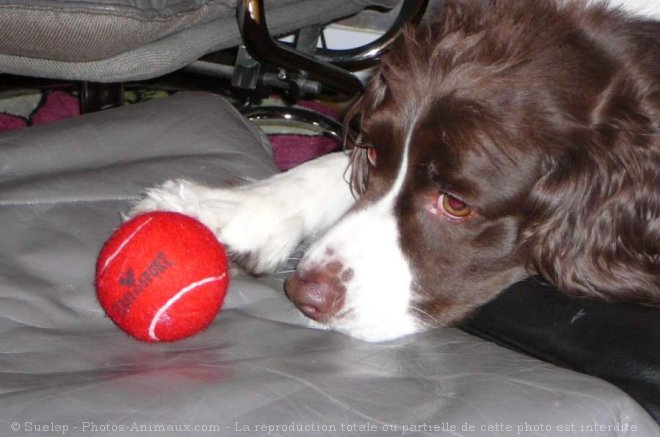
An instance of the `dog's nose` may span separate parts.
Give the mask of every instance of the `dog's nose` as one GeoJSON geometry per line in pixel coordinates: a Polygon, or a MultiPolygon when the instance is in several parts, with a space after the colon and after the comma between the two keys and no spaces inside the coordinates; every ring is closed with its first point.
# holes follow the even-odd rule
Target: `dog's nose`
{"type": "Polygon", "coordinates": [[[345,293],[345,288],[337,274],[336,269],[332,268],[322,268],[305,269],[307,270],[299,269],[285,281],[285,292],[294,305],[306,316],[317,321],[326,321],[340,310],[344,303],[345,293]]]}

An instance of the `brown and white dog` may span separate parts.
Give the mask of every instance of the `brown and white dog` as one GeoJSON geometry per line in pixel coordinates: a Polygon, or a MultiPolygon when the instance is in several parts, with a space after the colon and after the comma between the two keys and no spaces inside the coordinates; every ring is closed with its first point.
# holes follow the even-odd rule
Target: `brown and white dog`
{"type": "Polygon", "coordinates": [[[157,209],[174,210],[196,216],[216,231],[244,269],[257,275],[274,271],[302,241],[314,240],[286,285],[287,295],[304,314],[325,326],[364,340],[379,341],[457,322],[511,284],[535,272],[569,295],[659,305],[660,301],[660,22],[634,17],[595,3],[542,0],[491,0],[483,2],[448,0],[430,23],[408,32],[392,49],[349,115],[358,129],[350,136],[349,153],[330,154],[255,184],[227,189],[203,187],[187,180],[172,181],[150,191],[133,212],[157,209]]]}

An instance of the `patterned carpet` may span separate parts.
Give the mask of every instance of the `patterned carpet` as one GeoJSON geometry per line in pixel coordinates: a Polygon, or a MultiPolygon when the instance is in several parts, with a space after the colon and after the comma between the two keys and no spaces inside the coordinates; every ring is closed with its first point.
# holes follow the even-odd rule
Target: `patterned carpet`
{"type": "MultiPolygon", "coordinates": [[[[80,115],[80,105],[77,95],[69,89],[53,90],[23,89],[0,92],[0,132],[9,131],[52,122],[80,115]]],[[[270,122],[262,127],[268,135],[273,148],[275,162],[281,170],[285,170],[315,157],[331,151],[338,146],[336,141],[300,124],[292,124],[284,122],[270,122]]],[[[169,92],[148,89],[126,90],[124,97],[126,104],[133,104],[165,97],[169,92]]],[[[339,111],[328,105],[313,101],[302,101],[299,106],[311,109],[334,118],[339,118],[339,111]]],[[[279,105],[282,101],[269,99],[263,102],[264,105],[279,105]]]]}

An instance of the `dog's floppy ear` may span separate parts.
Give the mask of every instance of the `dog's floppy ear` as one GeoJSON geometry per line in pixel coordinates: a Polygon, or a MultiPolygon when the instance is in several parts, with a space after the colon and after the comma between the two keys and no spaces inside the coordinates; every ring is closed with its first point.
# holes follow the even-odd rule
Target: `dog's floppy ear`
{"type": "Polygon", "coordinates": [[[532,191],[521,240],[533,268],[565,293],[578,296],[597,296],[614,301],[632,301],[656,305],[660,304],[660,128],[657,117],[659,109],[649,102],[640,100],[637,94],[620,90],[599,104],[590,126],[573,126],[566,137],[570,145],[558,156],[546,160],[542,176],[532,191]]]}

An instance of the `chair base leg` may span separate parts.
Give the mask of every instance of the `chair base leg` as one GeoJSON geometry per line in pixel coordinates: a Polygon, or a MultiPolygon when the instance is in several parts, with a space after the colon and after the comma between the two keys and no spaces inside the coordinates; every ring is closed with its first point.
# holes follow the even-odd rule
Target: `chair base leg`
{"type": "Polygon", "coordinates": [[[323,134],[336,140],[341,144],[342,140],[342,125],[334,119],[318,112],[303,108],[296,107],[274,106],[264,106],[260,107],[250,107],[242,108],[241,111],[244,116],[253,121],[264,120],[283,120],[295,122],[299,122],[312,125],[319,129],[323,134]]]}
{"type": "Polygon", "coordinates": [[[124,83],[109,83],[81,82],[79,85],[80,99],[80,105],[81,113],[87,113],[94,112],[113,107],[122,106],[124,102],[124,83]]]}

